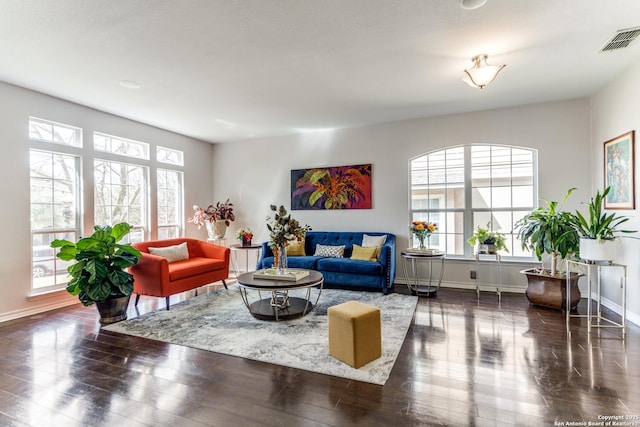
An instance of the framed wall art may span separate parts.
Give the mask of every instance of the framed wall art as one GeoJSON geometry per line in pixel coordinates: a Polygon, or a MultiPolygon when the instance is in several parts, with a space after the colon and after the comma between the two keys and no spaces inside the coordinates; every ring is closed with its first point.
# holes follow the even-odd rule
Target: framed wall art
{"type": "Polygon", "coordinates": [[[359,165],[337,166],[332,167],[305,169],[291,170],[291,210],[300,210],[371,209],[371,195],[372,191],[371,180],[372,164],[363,164],[359,165]]]}
{"type": "Polygon", "coordinates": [[[635,209],[634,170],[634,135],[635,131],[631,131],[603,143],[604,145],[604,184],[605,188],[612,187],[604,202],[605,209],[635,209]]]}

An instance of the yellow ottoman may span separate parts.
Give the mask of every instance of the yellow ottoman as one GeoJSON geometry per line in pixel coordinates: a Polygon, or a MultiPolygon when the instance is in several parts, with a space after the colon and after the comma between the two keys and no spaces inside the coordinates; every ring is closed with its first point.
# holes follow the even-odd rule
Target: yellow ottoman
{"type": "Polygon", "coordinates": [[[381,356],[381,320],[380,309],[357,301],[350,301],[328,308],[329,354],[353,367],[358,368],[381,356]]]}

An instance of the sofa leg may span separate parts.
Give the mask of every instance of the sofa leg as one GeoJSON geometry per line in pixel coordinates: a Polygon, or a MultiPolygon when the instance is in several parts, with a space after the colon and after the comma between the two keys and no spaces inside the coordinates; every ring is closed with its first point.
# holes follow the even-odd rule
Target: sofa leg
{"type": "Polygon", "coordinates": [[[222,282],[224,286],[225,289],[228,289],[227,285],[225,281],[226,280],[222,280],[222,282]]]}
{"type": "Polygon", "coordinates": [[[196,287],[195,291],[195,295],[197,298],[198,294],[198,290],[196,287]]]}
{"type": "Polygon", "coordinates": [[[135,303],[134,301],[134,306],[138,307],[137,306],[141,295],[140,294],[136,294],[135,303]]]}
{"type": "Polygon", "coordinates": [[[169,301],[170,297],[168,296],[165,298],[166,302],[166,308],[168,312],[170,306],[169,301]]]}

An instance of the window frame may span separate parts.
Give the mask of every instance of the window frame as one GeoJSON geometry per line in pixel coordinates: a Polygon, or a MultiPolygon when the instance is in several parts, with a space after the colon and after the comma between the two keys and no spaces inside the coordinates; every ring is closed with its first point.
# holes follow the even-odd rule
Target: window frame
{"type": "MultiPolygon", "coordinates": [[[[409,158],[409,223],[416,220],[432,221],[440,224],[444,220],[446,230],[438,229],[430,239],[431,247],[446,248],[447,257],[474,258],[473,248],[467,241],[478,225],[485,226],[487,222],[473,224],[477,215],[488,213],[494,219],[493,213],[509,213],[512,227],[519,217],[538,207],[538,151],[532,148],[519,146],[484,143],[474,143],[440,148],[409,158]],[[492,204],[488,207],[474,206],[473,201],[474,188],[488,189],[491,194],[494,188],[509,188],[513,196],[514,183],[513,166],[519,163],[513,161],[515,150],[527,152],[531,159],[529,163],[531,170],[531,205],[515,207],[513,198],[508,206],[497,207],[492,204]],[[509,150],[510,155],[508,185],[493,185],[494,176],[490,176],[488,185],[480,187],[474,186],[473,177],[474,166],[472,156],[473,148],[487,147],[491,153],[495,150],[509,150]],[[439,188],[443,194],[454,193],[457,189],[462,195],[463,207],[444,205],[440,210],[428,207],[432,198],[429,191],[433,188],[439,188]],[[462,165],[463,169],[462,187],[456,185],[455,179],[448,181],[447,153],[462,149],[463,155],[462,165]],[[424,191],[427,207],[414,208],[414,194],[418,191],[424,191]],[[431,170],[440,170],[444,177],[441,182],[430,183],[430,178],[438,174],[429,175],[431,170]],[[440,155],[443,166],[436,168],[429,167],[431,156],[440,155]],[[420,174],[426,179],[417,185],[415,177],[420,174]],[[418,169],[415,165],[417,160],[428,166],[418,169]],[[456,232],[459,227],[449,225],[449,224],[461,224],[462,234],[456,232]],[[460,246],[464,247],[462,251],[453,252],[460,246]]],[[[519,260],[532,260],[534,254],[523,252],[513,230],[500,230],[507,238],[510,252],[502,254],[502,259],[519,260]]],[[[409,242],[415,246],[415,238],[409,232],[409,242]]],[[[460,167],[459,158],[452,168],[456,169],[460,167]]]]}

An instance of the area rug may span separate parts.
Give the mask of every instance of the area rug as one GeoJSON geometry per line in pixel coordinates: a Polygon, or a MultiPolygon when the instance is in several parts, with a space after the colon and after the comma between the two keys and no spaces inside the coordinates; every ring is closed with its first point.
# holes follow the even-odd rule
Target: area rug
{"type": "Polygon", "coordinates": [[[223,289],[171,306],[170,311],[162,310],[103,327],[106,330],[225,354],[329,375],[382,385],[387,381],[412,320],[418,297],[392,293],[387,295],[375,292],[360,292],[330,289],[322,290],[317,307],[308,315],[298,319],[276,322],[258,320],[252,317],[243,303],[237,286],[231,286],[228,290],[223,289]],[[382,356],[360,368],[356,369],[328,355],[327,308],[351,300],[355,300],[381,308],[382,332],[382,356]]]}

